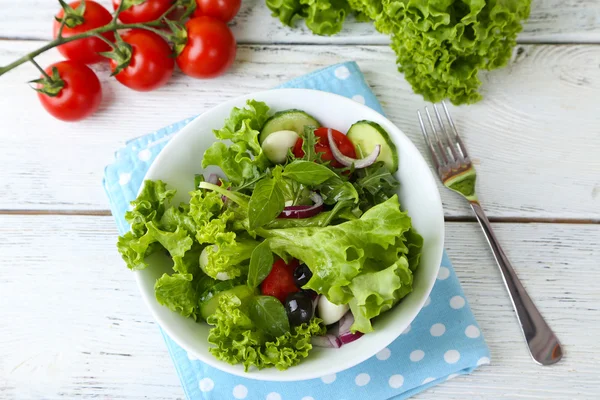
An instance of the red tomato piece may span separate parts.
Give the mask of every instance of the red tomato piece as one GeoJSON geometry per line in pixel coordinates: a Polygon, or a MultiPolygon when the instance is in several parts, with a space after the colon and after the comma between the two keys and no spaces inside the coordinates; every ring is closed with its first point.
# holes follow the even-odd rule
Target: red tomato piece
{"type": "Polygon", "coordinates": [[[190,19],[186,24],[187,33],[188,35],[187,42],[181,53],[178,55],[176,60],[179,67],[185,74],[197,78],[212,78],[223,74],[232,64],[235,58],[236,52],[236,41],[229,27],[223,22],[217,19],[202,16],[190,19]]]}
{"type": "Polygon", "coordinates": [[[271,272],[269,274],[261,284],[261,293],[264,295],[268,295],[273,296],[280,300],[283,303],[289,294],[300,291],[295,284],[293,277],[294,270],[299,264],[298,260],[292,259],[287,265],[283,259],[279,259],[274,262],[271,272]]]}
{"type": "MultiPolygon", "coordinates": [[[[119,19],[126,24],[135,23],[142,23],[156,20],[164,14],[173,4],[173,0],[147,0],[139,5],[135,5],[123,11],[119,15],[119,19]]],[[[121,0],[112,0],[114,10],[118,9],[121,0]]]]}
{"type": "MultiPolygon", "coordinates": [[[[98,53],[112,50],[109,45],[97,37],[89,37],[62,44],[58,48],[61,54],[68,59],[81,62],[86,64],[97,63],[106,59],[98,53]]],[[[91,0],[85,1],[85,10],[83,14],[84,22],[72,28],[65,26],[62,32],[62,36],[66,38],[106,25],[111,22],[112,16],[108,10],[101,5],[91,0]]],[[[56,39],[61,24],[58,20],[54,20],[53,27],[53,35],[56,39]]],[[[102,35],[110,41],[114,41],[114,32],[107,32],[102,35]]],[[[80,1],[76,1],[69,4],[74,10],[79,6],[80,1]]],[[[61,21],[65,11],[61,9],[56,16],[61,21]]]]}
{"type": "MultiPolygon", "coordinates": [[[[314,131],[317,141],[315,145],[315,152],[321,153],[321,159],[324,161],[331,161],[330,165],[337,168],[343,167],[344,166],[334,159],[333,154],[330,148],[327,133],[329,128],[325,127],[321,127],[314,131]]],[[[348,157],[356,158],[356,151],[354,146],[350,140],[342,132],[332,129],[333,139],[341,152],[348,157]]],[[[297,159],[304,157],[304,152],[302,149],[303,139],[299,137],[294,146],[293,153],[297,159]]]]}
{"type": "Polygon", "coordinates": [[[194,17],[203,16],[209,16],[220,20],[227,23],[233,19],[237,14],[241,5],[241,0],[196,0],[197,7],[194,13],[194,17]]]}
{"type": "MultiPolygon", "coordinates": [[[[173,73],[175,64],[174,60],[171,56],[172,50],[166,41],[160,36],[153,32],[141,29],[135,29],[121,34],[122,39],[132,47],[132,55],[128,66],[123,69],[115,76],[118,81],[129,88],[139,91],[148,91],[153,90],[162,86],[170,79],[173,73]]],[[[110,59],[111,70],[114,72],[118,66],[118,62],[110,59]]]]}
{"type": "MultiPolygon", "coordinates": [[[[100,82],[96,75],[90,68],[83,64],[68,60],[56,63],[49,66],[45,70],[48,75],[53,76],[52,69],[56,68],[64,84],[64,86],[56,96],[50,96],[44,93],[38,92],[38,97],[44,108],[52,115],[56,118],[65,121],[75,121],[80,120],[94,113],[99,107],[102,97],[102,92],[100,82]]],[[[37,88],[42,88],[39,84],[37,88]]]]}

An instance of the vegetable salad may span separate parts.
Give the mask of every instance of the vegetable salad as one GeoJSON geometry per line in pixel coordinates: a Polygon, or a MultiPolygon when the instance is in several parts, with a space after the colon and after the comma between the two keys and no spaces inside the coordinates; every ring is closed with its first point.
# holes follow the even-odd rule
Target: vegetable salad
{"type": "Polygon", "coordinates": [[[283,370],[302,362],[314,346],[339,347],[373,331],[373,320],[396,304],[412,290],[413,274],[418,267],[423,239],[412,227],[410,217],[401,210],[396,192],[399,184],[393,174],[398,167],[397,150],[384,129],[372,121],[357,121],[346,134],[320,125],[316,119],[301,110],[286,110],[273,114],[265,103],[249,100],[245,108],[234,108],[222,129],[213,131],[218,140],[202,156],[202,167],[218,166],[222,175],[195,176],[195,188],[188,203],[172,204],[174,192],[165,182],[147,180],[125,217],[132,229],[119,238],[117,246],[128,267],[135,271],[148,267],[147,256],[164,251],[172,258],[172,272],[163,274],[155,283],[155,295],[159,303],[184,316],[212,326],[208,338],[213,356],[230,364],[243,364],[245,369],[274,367],[283,370]]]}

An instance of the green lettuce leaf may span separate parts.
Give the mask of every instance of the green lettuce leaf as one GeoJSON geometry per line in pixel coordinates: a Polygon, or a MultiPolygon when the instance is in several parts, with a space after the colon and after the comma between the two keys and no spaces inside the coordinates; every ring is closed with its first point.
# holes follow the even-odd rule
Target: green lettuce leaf
{"type": "Polygon", "coordinates": [[[247,274],[250,259],[254,248],[260,244],[260,242],[247,238],[239,238],[228,243],[224,242],[217,245],[206,247],[202,257],[206,257],[204,272],[215,280],[220,273],[225,273],[231,279],[247,274]]]}
{"type": "Polygon", "coordinates": [[[271,250],[282,258],[294,257],[306,263],[313,273],[313,277],[304,287],[326,295],[329,300],[337,304],[344,304],[349,302],[352,296],[349,286],[354,278],[362,272],[365,265],[376,265],[378,260],[389,251],[397,255],[397,242],[411,226],[410,216],[400,210],[397,195],[370,209],[358,219],[326,227],[304,227],[285,229],[262,230],[257,232],[268,239],[271,250]]]}
{"type": "Polygon", "coordinates": [[[194,288],[192,283],[193,277],[191,274],[183,274],[177,273],[172,275],[164,274],[155,282],[155,295],[158,302],[163,305],[185,317],[197,318],[198,294],[194,288]]]}
{"type": "Polygon", "coordinates": [[[506,65],[510,58],[518,34],[522,29],[521,21],[528,19],[530,8],[530,0],[466,0],[458,1],[436,0],[385,0],[383,10],[386,23],[379,23],[378,28],[386,32],[392,32],[392,47],[396,53],[399,70],[417,93],[422,95],[426,100],[434,103],[448,98],[455,104],[473,103],[481,99],[478,89],[481,84],[478,75],[479,70],[492,70],[506,65]]]}
{"type": "Polygon", "coordinates": [[[166,183],[159,180],[156,181],[146,180],[141,191],[135,200],[131,202],[131,210],[127,211],[125,215],[126,221],[131,225],[131,229],[136,238],[143,236],[146,232],[146,223],[151,221],[156,223],[160,220],[174,195],[176,190],[166,190],[166,183]]]}
{"type": "Polygon", "coordinates": [[[230,147],[220,141],[215,142],[204,154],[202,162],[203,169],[211,164],[220,167],[232,183],[239,185],[252,180],[261,175],[270,164],[266,156],[262,151],[258,138],[261,129],[268,117],[269,108],[265,103],[252,100],[248,100],[245,108],[234,108],[222,129],[214,131],[215,136],[221,140],[227,140],[231,142],[230,147]]]}
{"type": "Polygon", "coordinates": [[[246,372],[253,366],[259,369],[273,367],[284,370],[299,363],[303,359],[307,357],[312,347],[310,339],[312,335],[320,335],[325,333],[325,329],[320,319],[314,317],[309,324],[304,324],[278,337],[274,337],[259,329],[249,316],[248,307],[235,296],[226,294],[219,297],[219,305],[215,313],[208,317],[207,322],[214,327],[209,331],[208,342],[215,346],[209,350],[217,359],[233,364],[243,364],[246,372]]]}
{"type": "Polygon", "coordinates": [[[313,33],[320,35],[333,35],[341,31],[346,16],[353,11],[346,0],[267,0],[266,4],[271,11],[273,16],[278,18],[285,25],[292,26],[295,19],[304,18],[307,26],[313,33]]]}
{"type": "Polygon", "coordinates": [[[390,266],[380,271],[362,273],[354,278],[349,286],[353,296],[349,303],[353,315],[355,320],[351,328],[352,332],[359,331],[365,333],[373,331],[370,320],[375,317],[388,310],[402,298],[412,291],[413,274],[409,268],[407,259],[403,256],[390,266]]]}

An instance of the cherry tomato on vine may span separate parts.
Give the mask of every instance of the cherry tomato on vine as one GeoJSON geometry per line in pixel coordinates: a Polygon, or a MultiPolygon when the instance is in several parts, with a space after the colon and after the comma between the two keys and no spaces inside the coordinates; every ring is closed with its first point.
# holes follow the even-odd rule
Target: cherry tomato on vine
{"type": "MultiPolygon", "coordinates": [[[[138,91],[148,91],[156,89],[164,85],[172,76],[174,69],[174,60],[171,56],[172,50],[166,41],[160,36],[153,32],[141,29],[136,29],[123,33],[121,36],[122,40],[132,46],[132,54],[128,65],[115,75],[116,79],[125,86],[138,91]]],[[[119,67],[119,63],[111,58],[110,65],[113,72],[119,67]]]]}
{"type": "MultiPolygon", "coordinates": [[[[96,37],[88,37],[63,44],[58,47],[61,54],[68,59],[88,64],[99,62],[106,59],[97,53],[111,50],[109,45],[96,37]]],[[[66,38],[103,26],[111,22],[112,17],[109,11],[101,5],[91,0],[85,1],[85,10],[83,14],[83,22],[71,28],[65,25],[61,35],[66,38]]],[[[55,20],[53,24],[53,35],[56,39],[61,24],[59,21],[64,17],[64,10],[61,10],[56,16],[59,20],[55,20]]],[[[110,41],[114,41],[114,35],[111,31],[101,34],[110,41]]],[[[76,1],[69,4],[70,8],[77,9],[82,2],[76,1]]]]}
{"type": "MultiPolygon", "coordinates": [[[[119,15],[119,19],[124,23],[130,24],[131,23],[141,23],[153,21],[157,19],[171,7],[174,2],[173,0],[147,0],[139,5],[135,5],[123,11],[119,15]]],[[[117,10],[122,0],[111,0],[115,11],[117,10]]]]}
{"type": "MultiPolygon", "coordinates": [[[[54,96],[38,92],[38,97],[44,108],[52,115],[56,118],[65,121],[75,121],[80,120],[94,113],[99,107],[102,97],[102,91],[99,79],[96,75],[89,67],[84,64],[69,60],[50,65],[45,70],[48,75],[53,76],[53,68],[56,68],[63,83],[62,89],[54,96]]],[[[42,89],[42,85],[38,84],[38,89],[42,89]]]]}
{"type": "Polygon", "coordinates": [[[241,0],[196,0],[197,7],[194,13],[194,17],[205,16],[209,16],[220,20],[224,22],[229,22],[235,17],[239,10],[241,5],[241,0]]]}
{"type": "Polygon", "coordinates": [[[209,17],[196,17],[191,19],[186,23],[187,35],[187,42],[176,60],[180,69],[187,75],[198,78],[211,78],[222,74],[231,66],[235,58],[236,52],[236,41],[229,27],[222,21],[209,17]]]}
{"type": "MultiPolygon", "coordinates": [[[[321,159],[324,161],[331,161],[330,165],[337,168],[343,167],[344,166],[334,159],[333,154],[329,145],[328,136],[327,134],[328,128],[322,127],[314,131],[317,141],[315,145],[315,152],[321,153],[321,159]]],[[[348,157],[356,158],[356,151],[354,146],[350,140],[342,133],[332,128],[333,139],[341,152],[348,157]]],[[[298,138],[293,149],[293,154],[298,158],[304,157],[304,151],[302,150],[303,140],[302,138],[298,138]]]]}

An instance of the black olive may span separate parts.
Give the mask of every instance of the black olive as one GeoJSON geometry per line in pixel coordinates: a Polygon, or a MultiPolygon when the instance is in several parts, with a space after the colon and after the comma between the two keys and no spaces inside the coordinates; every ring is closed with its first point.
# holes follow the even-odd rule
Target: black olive
{"type": "Polygon", "coordinates": [[[288,295],[284,304],[288,317],[291,326],[298,326],[303,323],[307,323],[313,318],[313,305],[310,296],[304,292],[296,292],[288,295]]]}
{"type": "Polygon", "coordinates": [[[302,288],[311,278],[313,274],[306,264],[301,264],[295,269],[293,274],[294,280],[295,283],[298,288],[302,288]]]}

